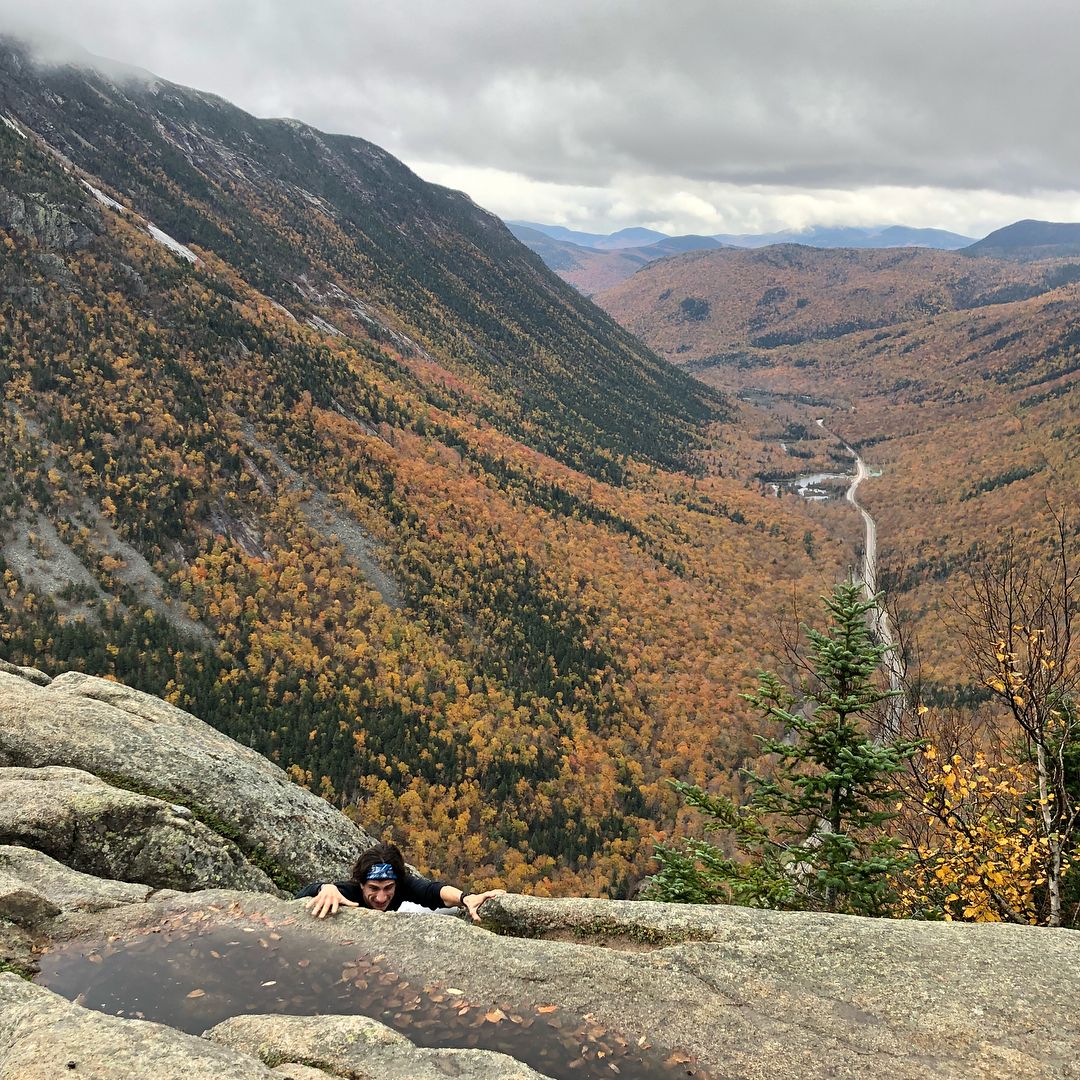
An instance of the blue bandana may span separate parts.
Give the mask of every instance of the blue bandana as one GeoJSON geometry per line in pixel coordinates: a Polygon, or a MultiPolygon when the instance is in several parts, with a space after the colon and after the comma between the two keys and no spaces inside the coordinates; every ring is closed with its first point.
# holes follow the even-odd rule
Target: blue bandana
{"type": "Polygon", "coordinates": [[[364,881],[396,881],[396,875],[393,866],[388,863],[381,863],[371,867],[365,876],[364,881]]]}

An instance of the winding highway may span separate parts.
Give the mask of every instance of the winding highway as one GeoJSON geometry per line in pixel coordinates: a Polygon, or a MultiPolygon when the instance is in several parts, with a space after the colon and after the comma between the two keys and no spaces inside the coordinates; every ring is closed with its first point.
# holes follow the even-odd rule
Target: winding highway
{"type": "MultiPolygon", "coordinates": [[[[823,418],[815,421],[825,432],[837,440],[854,459],[855,469],[845,495],[846,500],[859,511],[864,521],[865,539],[861,575],[864,591],[868,599],[874,599],[878,593],[876,576],[877,558],[877,527],[872,515],[858,502],[857,493],[859,485],[872,474],[855,450],[836,434],[825,427],[823,418]]],[[[888,676],[890,688],[899,695],[903,688],[904,669],[887,611],[876,601],[872,611],[872,625],[877,638],[887,649],[883,662],[888,676]]],[[[899,733],[899,729],[902,697],[898,696],[893,699],[887,716],[884,735],[894,739],[899,733]]]]}

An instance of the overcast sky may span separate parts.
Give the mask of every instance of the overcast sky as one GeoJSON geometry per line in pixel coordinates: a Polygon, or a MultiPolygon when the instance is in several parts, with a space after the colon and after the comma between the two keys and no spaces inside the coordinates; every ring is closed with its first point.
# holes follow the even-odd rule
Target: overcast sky
{"type": "Polygon", "coordinates": [[[671,232],[742,232],[825,224],[901,224],[942,227],[976,236],[1023,217],[1080,221],[1080,4],[1038,0],[745,0],[380,0],[0,0],[0,30],[23,34],[62,31],[91,51],[144,67],[165,78],[218,93],[259,116],[293,116],[327,130],[360,135],[390,150],[426,178],[461,188],[502,217],[545,221],[599,232],[640,224],[671,232]]]}

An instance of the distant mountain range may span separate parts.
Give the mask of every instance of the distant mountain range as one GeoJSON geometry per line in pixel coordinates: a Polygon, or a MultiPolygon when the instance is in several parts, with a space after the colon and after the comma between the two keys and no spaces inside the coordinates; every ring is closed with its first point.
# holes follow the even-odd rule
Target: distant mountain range
{"type": "Polygon", "coordinates": [[[910,227],[899,225],[868,227],[838,226],[814,226],[801,230],[787,230],[769,233],[725,234],[675,236],[647,228],[626,228],[610,234],[597,234],[572,230],[562,226],[523,221],[509,221],[511,231],[520,228],[536,231],[554,239],[597,250],[609,251],[648,246],[667,241],[683,242],[679,250],[728,246],[753,248],[782,243],[797,243],[818,248],[862,248],[925,247],[943,250],[954,250],[974,244],[974,238],[940,229],[910,227]]]}
{"type": "Polygon", "coordinates": [[[755,234],[671,235],[645,228],[627,228],[607,235],[576,231],[564,227],[512,220],[508,225],[512,233],[541,257],[547,266],[587,295],[613,287],[650,262],[692,250],[706,250],[722,247],[759,248],[777,244],[801,244],[808,247],[866,249],[912,247],[952,250],[964,248],[973,243],[972,238],[938,229],[914,228],[896,225],[881,227],[836,227],[816,226],[805,230],[755,234]]]}

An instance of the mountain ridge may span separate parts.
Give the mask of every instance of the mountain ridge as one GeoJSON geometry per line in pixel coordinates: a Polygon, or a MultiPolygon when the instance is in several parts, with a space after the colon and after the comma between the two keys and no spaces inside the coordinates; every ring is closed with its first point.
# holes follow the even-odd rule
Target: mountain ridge
{"type": "Polygon", "coordinates": [[[995,231],[979,241],[964,249],[964,253],[973,256],[986,255],[1026,261],[1039,259],[1080,255],[1080,223],[1060,223],[1029,219],[1025,219],[995,231]]]}
{"type": "Polygon", "coordinates": [[[381,148],[356,137],[327,135],[297,121],[258,120],[222,99],[157,79],[147,82],[130,75],[121,85],[88,68],[37,68],[12,39],[0,39],[0,109],[46,135],[54,148],[136,204],[167,233],[230,259],[268,297],[289,307],[308,301],[297,282],[309,278],[325,300],[327,283],[361,288],[392,323],[413,322],[411,338],[441,343],[496,387],[504,422],[548,450],[563,436],[577,443],[580,453],[595,460],[596,443],[608,442],[608,457],[642,450],[643,431],[666,443],[662,460],[671,465],[693,444],[692,426],[708,418],[712,409],[694,388],[592,307],[530,266],[500,221],[462,193],[427,184],[381,148]],[[564,310],[587,329],[593,345],[580,359],[591,377],[559,390],[561,363],[552,353],[570,354],[572,345],[558,336],[564,310]],[[247,198],[274,199],[281,222],[275,226],[243,204],[247,198]],[[482,295],[459,271],[467,258],[486,267],[482,295]],[[127,142],[143,149],[133,170],[121,149],[127,142]],[[417,294],[444,296],[434,309],[414,302],[417,294]],[[438,246],[440,228],[455,238],[453,249],[438,246]],[[567,419],[579,417],[585,436],[573,436],[567,419]],[[374,188],[395,192],[394,199],[372,201],[374,188]],[[612,425],[629,390],[632,395],[615,430],[612,425]],[[178,186],[189,194],[182,208],[173,197],[178,186]],[[513,398],[525,392],[529,419],[513,398]],[[287,162],[282,176],[273,175],[271,162],[287,162]],[[619,375],[626,364],[636,370],[630,382],[619,375]],[[650,385],[648,395],[632,388],[650,385]],[[168,174],[173,191],[159,177],[168,174]]]}

